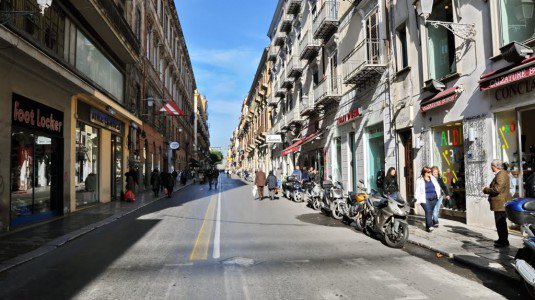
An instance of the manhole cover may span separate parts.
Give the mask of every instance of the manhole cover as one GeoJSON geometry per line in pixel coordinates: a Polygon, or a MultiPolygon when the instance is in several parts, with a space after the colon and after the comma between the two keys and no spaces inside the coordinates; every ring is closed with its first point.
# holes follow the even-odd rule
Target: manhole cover
{"type": "Polygon", "coordinates": [[[223,264],[227,266],[235,266],[248,267],[254,265],[254,263],[255,263],[253,259],[242,257],[234,257],[222,261],[223,264]]]}

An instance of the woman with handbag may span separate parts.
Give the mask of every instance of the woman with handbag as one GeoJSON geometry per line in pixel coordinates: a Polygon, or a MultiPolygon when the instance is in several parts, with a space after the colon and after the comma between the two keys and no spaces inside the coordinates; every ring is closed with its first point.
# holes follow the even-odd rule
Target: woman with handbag
{"type": "Polygon", "coordinates": [[[421,170],[421,176],[417,179],[416,184],[415,195],[416,203],[420,203],[425,212],[426,228],[427,232],[431,232],[434,230],[433,213],[436,205],[437,205],[440,194],[441,189],[439,184],[436,178],[432,174],[432,169],[426,166],[421,170]]]}

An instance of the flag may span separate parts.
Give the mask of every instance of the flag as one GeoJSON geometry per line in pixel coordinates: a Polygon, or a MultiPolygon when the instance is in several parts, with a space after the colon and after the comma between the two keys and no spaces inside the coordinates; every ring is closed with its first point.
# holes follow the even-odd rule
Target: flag
{"type": "Polygon", "coordinates": [[[171,101],[166,101],[163,106],[160,110],[160,112],[165,112],[172,116],[182,116],[186,115],[184,113],[178,106],[175,102],[171,101]]]}

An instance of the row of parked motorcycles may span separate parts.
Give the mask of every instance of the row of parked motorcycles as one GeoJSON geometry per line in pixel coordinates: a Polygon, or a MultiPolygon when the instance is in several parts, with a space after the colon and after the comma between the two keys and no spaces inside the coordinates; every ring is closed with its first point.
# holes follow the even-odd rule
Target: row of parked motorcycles
{"type": "Polygon", "coordinates": [[[297,202],[308,202],[308,206],[315,210],[321,210],[324,214],[343,221],[370,236],[382,239],[387,246],[394,248],[402,248],[408,239],[409,235],[409,229],[407,218],[410,207],[407,202],[399,197],[395,199],[373,190],[368,194],[363,181],[358,181],[358,192],[345,192],[342,182],[332,180],[332,177],[320,183],[313,181],[300,183],[295,176],[288,176],[282,184],[282,193],[288,199],[297,202]]]}
{"type": "MultiPolygon", "coordinates": [[[[306,182],[302,184],[293,176],[288,176],[282,185],[283,195],[288,199],[297,202],[308,201],[308,206],[315,210],[321,210],[323,213],[354,227],[370,236],[381,238],[387,246],[394,248],[402,248],[409,237],[409,227],[407,222],[410,206],[405,200],[399,197],[395,199],[379,193],[373,189],[368,193],[363,181],[358,181],[358,192],[345,192],[341,182],[333,181],[332,177],[322,183],[314,182],[306,182]]],[[[506,206],[507,217],[513,222],[520,225],[525,236],[523,241],[524,247],[518,251],[515,261],[515,268],[522,278],[530,295],[535,298],[535,198],[520,198],[509,202],[506,206]]]]}

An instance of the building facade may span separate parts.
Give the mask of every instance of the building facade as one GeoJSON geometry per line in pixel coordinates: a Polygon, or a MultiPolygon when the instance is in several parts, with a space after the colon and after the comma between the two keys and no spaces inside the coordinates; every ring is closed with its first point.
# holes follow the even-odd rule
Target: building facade
{"type": "MultiPolygon", "coordinates": [[[[81,209],[99,203],[120,200],[125,190],[125,172],[141,158],[140,138],[144,128],[142,104],[147,97],[144,93],[144,37],[146,8],[154,1],[132,1],[128,2],[107,0],[80,2],[54,0],[41,6],[36,1],[1,1],[0,6],[0,71],[2,80],[0,84],[0,112],[3,116],[0,132],[0,153],[4,154],[0,160],[0,230],[7,230],[81,209]]],[[[188,92],[192,97],[195,83],[190,69],[188,92]]],[[[173,7],[174,18],[177,25],[179,20],[173,7]]]]}
{"type": "Polygon", "coordinates": [[[197,160],[201,166],[208,169],[210,162],[209,158],[210,148],[210,143],[209,138],[210,138],[208,122],[208,101],[205,96],[200,94],[196,90],[195,95],[195,99],[194,108],[195,106],[194,138],[195,160],[197,160]]]}
{"type": "MultiPolygon", "coordinates": [[[[535,90],[533,53],[535,20],[532,1],[511,0],[460,2],[451,0],[434,1],[431,12],[423,12],[420,1],[405,0],[317,1],[280,0],[277,6],[268,34],[270,41],[267,59],[272,62],[271,85],[273,90],[271,134],[281,134],[283,144],[270,144],[272,167],[285,176],[297,165],[317,168],[323,177],[342,181],[346,190],[355,190],[358,181],[362,180],[368,189],[381,189],[376,179],[390,167],[397,167],[401,195],[407,199],[414,196],[414,185],[423,166],[439,166],[442,178],[454,194],[444,205],[441,216],[465,220],[469,224],[493,228],[494,220],[481,187],[489,184],[493,176],[488,165],[496,157],[508,163],[512,174],[513,194],[525,196],[524,182],[535,171],[532,158],[535,148],[530,135],[535,90]]],[[[415,213],[423,212],[416,206],[415,213]]]]}

